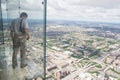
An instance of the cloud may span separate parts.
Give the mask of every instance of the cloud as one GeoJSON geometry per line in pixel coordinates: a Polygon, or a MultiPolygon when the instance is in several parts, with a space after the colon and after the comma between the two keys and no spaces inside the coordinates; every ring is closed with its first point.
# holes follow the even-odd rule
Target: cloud
{"type": "Polygon", "coordinates": [[[19,17],[19,6],[20,4],[20,12],[27,12],[29,16],[29,18],[39,18],[37,19],[43,18],[43,6],[42,1],[44,0],[35,0],[37,1],[33,0],[20,0],[20,3],[19,2],[19,0],[14,0],[10,1],[12,0],[7,0],[7,4],[5,0],[3,0],[2,3],[2,10],[4,11],[2,11],[4,15],[4,18],[6,18],[8,14],[8,18],[14,18],[19,17]],[[7,13],[6,10],[6,9],[8,9],[7,13]]]}
{"type": "Polygon", "coordinates": [[[110,19],[120,20],[119,12],[120,10],[120,4],[119,6],[120,0],[113,0],[115,1],[111,0],[58,0],[60,1],[56,0],[48,0],[48,17],[51,18],[56,18],[71,19],[79,20],[80,19],[89,19],[93,20],[92,19],[96,20],[100,19],[98,20],[112,20],[110,19]],[[54,16],[51,15],[54,14],[54,16]]]}
{"type": "Polygon", "coordinates": [[[65,2],[69,2],[70,5],[82,5],[87,6],[98,7],[109,8],[113,8],[119,6],[120,0],[113,0],[115,1],[111,0],[64,0],[65,2]]]}
{"type": "MultiPolygon", "coordinates": [[[[117,21],[120,20],[120,0],[47,0],[48,4],[47,9],[47,15],[48,19],[60,19],[77,20],[83,20],[81,19],[88,20],[109,20],[107,21],[113,20],[117,21]]],[[[43,15],[43,5],[41,4],[43,0],[20,0],[21,9],[21,11],[27,11],[29,14],[31,19],[32,18],[39,18],[36,16],[42,17],[43,15]]],[[[18,2],[19,0],[12,0],[14,1],[7,0],[10,1],[9,4],[9,9],[13,10],[14,11],[18,12],[19,3],[18,2]]],[[[5,6],[5,0],[2,1],[3,7],[3,9],[7,8],[5,6]]]]}
{"type": "Polygon", "coordinates": [[[2,4],[6,3],[6,0],[1,0],[1,2],[2,4]]]}
{"type": "Polygon", "coordinates": [[[42,10],[42,5],[43,7],[42,2],[42,0],[35,0],[37,1],[31,0],[14,0],[10,1],[12,0],[7,0],[7,3],[6,1],[2,1],[3,3],[1,4],[8,6],[6,7],[10,10],[18,10],[20,5],[21,10],[32,10],[30,11],[35,10],[33,11],[38,10],[42,10]]]}

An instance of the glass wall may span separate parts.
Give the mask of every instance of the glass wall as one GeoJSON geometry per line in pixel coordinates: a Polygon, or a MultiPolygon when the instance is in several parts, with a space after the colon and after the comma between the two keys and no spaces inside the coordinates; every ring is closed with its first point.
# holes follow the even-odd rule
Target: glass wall
{"type": "Polygon", "coordinates": [[[113,15],[119,13],[120,7],[116,6],[117,1],[112,1],[112,5],[109,1],[101,0],[52,0],[48,0],[48,10],[47,12],[48,16],[47,21],[48,19],[47,34],[47,59],[46,57],[47,63],[47,72],[48,80],[119,80],[120,78],[120,26],[120,21],[119,23],[120,18],[116,16],[113,15]]]}
{"type": "MultiPolygon", "coordinates": [[[[4,15],[3,16],[4,22],[3,20],[4,28],[4,33],[5,45],[3,46],[1,46],[5,48],[4,55],[5,53],[4,60],[7,63],[5,63],[3,71],[5,76],[6,76],[6,79],[3,80],[24,80],[29,79],[27,80],[37,79],[41,77],[43,77],[43,60],[44,62],[43,55],[43,5],[43,0],[10,0],[2,0],[2,7],[3,11],[2,11],[4,15]],[[13,46],[12,39],[10,35],[10,30],[11,22],[14,20],[19,18],[22,12],[26,12],[28,15],[27,21],[29,26],[30,39],[26,41],[26,51],[25,49],[26,54],[26,58],[25,63],[27,63],[27,66],[23,68],[21,68],[21,55],[20,48],[17,55],[17,62],[18,64],[16,68],[14,70],[12,67],[12,61],[13,51],[13,46]]],[[[22,45],[24,44],[19,44],[22,45]]]]}
{"type": "Polygon", "coordinates": [[[6,45],[3,45],[6,47],[1,48],[0,51],[3,51],[4,55],[0,55],[0,58],[4,64],[5,65],[1,66],[5,68],[0,72],[3,72],[7,76],[5,80],[13,80],[34,79],[41,76],[46,76],[46,80],[120,80],[120,25],[119,21],[120,7],[118,3],[120,3],[118,0],[111,1],[99,0],[94,0],[92,3],[91,0],[74,0],[76,1],[70,0],[48,0],[47,7],[48,5],[47,12],[47,29],[46,34],[44,37],[43,35],[45,28],[43,30],[43,4],[42,0],[3,0],[3,8],[2,6],[3,11],[4,33],[5,41],[6,45]],[[28,65],[26,68],[22,69],[20,67],[20,56],[18,53],[18,62],[19,66],[15,69],[12,69],[12,55],[13,51],[12,46],[12,41],[10,36],[9,38],[10,25],[12,20],[19,17],[19,16],[21,12],[27,12],[28,14],[28,20],[30,31],[30,39],[27,43],[27,51],[26,49],[27,57],[26,56],[28,65]],[[43,38],[45,39],[46,37],[46,43],[44,43],[43,38]],[[43,56],[43,55],[44,50],[47,54],[43,56]],[[44,74],[44,70],[46,70],[46,75],[44,74]],[[45,60],[46,57],[46,62],[45,60]],[[46,63],[46,68],[45,66],[46,63]]]}
{"type": "MultiPolygon", "coordinates": [[[[2,15],[2,11],[1,4],[0,5],[0,44],[3,44],[4,43],[4,39],[3,30],[3,22],[2,15]]],[[[0,2],[1,3],[1,0],[0,2]]]]}

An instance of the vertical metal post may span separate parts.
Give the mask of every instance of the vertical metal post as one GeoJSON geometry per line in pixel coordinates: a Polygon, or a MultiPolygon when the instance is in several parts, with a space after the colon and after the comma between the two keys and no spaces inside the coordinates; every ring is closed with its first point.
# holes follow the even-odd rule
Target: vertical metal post
{"type": "Polygon", "coordinates": [[[8,17],[9,17],[8,8],[9,0],[6,0],[6,7],[7,19],[7,26],[9,22],[8,17]]]}
{"type": "Polygon", "coordinates": [[[1,0],[0,1],[0,27],[2,27],[2,39],[3,37],[2,41],[3,39],[2,44],[4,44],[4,36],[3,27],[3,23],[2,14],[1,1],[1,0]]]}
{"type": "MultiPolygon", "coordinates": [[[[6,14],[7,18],[6,17],[7,21],[7,24],[8,28],[6,28],[8,32],[10,30],[9,27],[9,18],[8,20],[9,15],[8,11],[9,5],[8,7],[9,1],[10,0],[6,0],[6,10],[7,16],[6,14]]],[[[8,38],[9,34],[6,34],[7,38],[6,40],[5,38],[5,42],[7,42],[8,39],[9,41],[9,36],[8,38]]]]}
{"type": "Polygon", "coordinates": [[[44,32],[43,30],[44,34],[44,39],[42,40],[44,40],[43,44],[44,50],[44,80],[46,80],[46,26],[47,14],[47,0],[44,0],[44,30],[43,28],[44,32]]]}
{"type": "Polygon", "coordinates": [[[19,1],[19,5],[18,9],[19,7],[19,12],[18,12],[20,16],[20,14],[21,4],[20,0],[19,1]]]}

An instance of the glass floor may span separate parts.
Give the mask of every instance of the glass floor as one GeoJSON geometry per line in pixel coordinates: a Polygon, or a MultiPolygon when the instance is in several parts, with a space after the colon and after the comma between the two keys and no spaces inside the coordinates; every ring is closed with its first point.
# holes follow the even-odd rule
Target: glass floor
{"type": "Polygon", "coordinates": [[[26,59],[28,66],[24,68],[20,68],[20,57],[18,53],[18,59],[17,57],[18,64],[17,68],[13,69],[12,66],[12,50],[10,46],[8,45],[0,45],[0,52],[1,50],[0,55],[0,73],[1,77],[0,75],[0,80],[35,80],[33,79],[38,80],[43,80],[39,77],[42,77],[42,72],[40,66],[39,62],[40,63],[38,60],[41,58],[36,57],[34,59],[30,57],[32,56],[36,56],[28,53],[29,51],[28,49],[27,54],[27,61],[26,59]]]}

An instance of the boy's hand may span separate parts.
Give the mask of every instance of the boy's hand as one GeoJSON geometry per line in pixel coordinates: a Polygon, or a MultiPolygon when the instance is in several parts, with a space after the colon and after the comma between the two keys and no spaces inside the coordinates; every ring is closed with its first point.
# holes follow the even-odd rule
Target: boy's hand
{"type": "Polygon", "coordinates": [[[29,34],[28,36],[27,34],[26,39],[29,40],[30,38],[29,34]]]}

